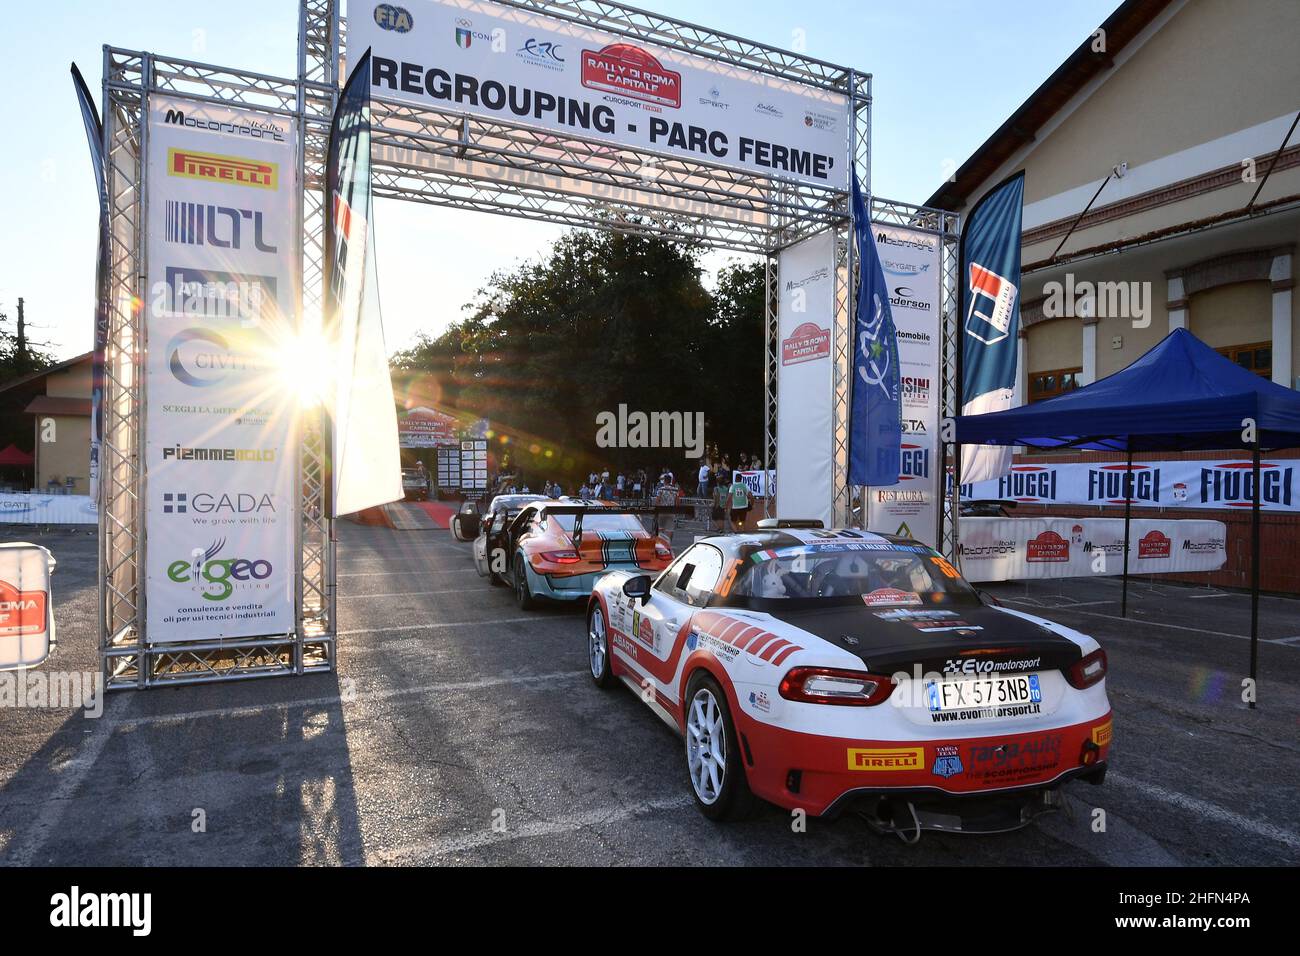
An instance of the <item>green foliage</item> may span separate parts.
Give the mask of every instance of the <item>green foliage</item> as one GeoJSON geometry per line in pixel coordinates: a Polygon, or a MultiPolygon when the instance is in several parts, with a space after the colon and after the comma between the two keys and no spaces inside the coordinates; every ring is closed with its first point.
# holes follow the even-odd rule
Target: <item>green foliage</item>
{"type": "Polygon", "coordinates": [[[763,419],[763,264],[732,264],[723,270],[714,294],[703,286],[698,250],[661,239],[621,234],[575,231],[563,236],[543,259],[494,276],[468,308],[468,318],[394,356],[395,378],[424,373],[443,407],[490,419],[494,428],[512,436],[514,464],[533,477],[577,476],[599,465],[655,468],[668,463],[683,469],[689,464],[680,449],[599,449],[595,443],[597,413],[627,405],[630,411],[704,412],[706,441],[732,453],[761,450],[763,419]]]}

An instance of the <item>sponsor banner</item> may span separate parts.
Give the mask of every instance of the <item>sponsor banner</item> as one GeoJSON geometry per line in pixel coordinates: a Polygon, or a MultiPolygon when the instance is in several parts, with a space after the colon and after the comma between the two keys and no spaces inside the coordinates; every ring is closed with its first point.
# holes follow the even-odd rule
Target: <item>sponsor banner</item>
{"type": "Polygon", "coordinates": [[[735,472],[748,489],[752,497],[764,498],[775,494],[776,486],[776,472],[772,470],[752,470],[735,472]]]}
{"type": "MultiPolygon", "coordinates": [[[[1092,576],[1115,576],[1123,573],[1124,523],[1121,518],[1002,518],[962,517],[960,524],[962,573],[968,580],[978,582],[1092,576]]],[[[1130,574],[1212,571],[1221,568],[1226,560],[1226,527],[1223,522],[1201,519],[1133,519],[1130,532],[1129,565],[1130,574]]]]}
{"type": "Polygon", "coordinates": [[[936,545],[940,456],[939,445],[940,268],[938,239],[932,235],[903,227],[873,224],[871,231],[887,285],[896,334],[900,367],[902,433],[899,481],[897,485],[867,489],[867,526],[874,531],[908,535],[932,547],[936,545]]]}
{"type": "Polygon", "coordinates": [[[416,407],[397,421],[399,446],[403,448],[431,448],[443,446],[459,446],[459,423],[455,416],[427,407],[416,407]]]}
{"type": "MultiPolygon", "coordinates": [[[[961,410],[963,415],[983,414],[1011,408],[1017,377],[1022,216],[1024,173],[1017,173],[985,194],[966,219],[960,241],[959,278],[962,304],[961,365],[961,410]]],[[[962,445],[961,474],[966,480],[981,481],[1004,474],[1011,464],[1013,451],[1010,446],[962,445]]]]}
{"type": "Polygon", "coordinates": [[[88,496],[75,495],[0,494],[0,524],[97,524],[97,511],[94,499],[88,496]]]}
{"type": "Polygon", "coordinates": [[[401,4],[362,2],[349,9],[348,54],[372,50],[371,85],[376,97],[610,142],[619,146],[716,164],[843,190],[848,188],[847,134],[848,102],[843,95],[819,90],[681,52],[631,42],[626,38],[595,32],[580,25],[485,0],[408,0],[401,4]]]}
{"type": "MultiPolygon", "coordinates": [[[[1127,493],[1135,506],[1224,510],[1252,508],[1253,494],[1252,461],[1246,460],[1177,460],[1133,463],[1131,484],[1125,485],[1126,463],[1070,463],[1016,464],[1001,478],[962,485],[961,497],[965,500],[995,500],[1031,504],[1058,504],[1123,507],[1127,493]]],[[[1300,460],[1261,460],[1261,510],[1269,512],[1294,512],[1300,509],[1300,460]]]]}
{"type": "MultiPolygon", "coordinates": [[[[778,365],[777,462],[777,514],[783,517],[821,519],[828,528],[832,525],[832,362],[828,348],[826,354],[798,363],[778,365]]],[[[785,249],[779,255],[778,329],[783,353],[798,331],[810,323],[830,330],[834,320],[834,234],[828,230],[785,249]]]]}
{"type": "Polygon", "coordinates": [[[148,246],[146,464],[149,476],[146,527],[148,539],[146,639],[152,643],[288,633],[294,629],[295,434],[296,398],[279,371],[295,337],[296,243],[289,226],[296,221],[298,187],[295,165],[297,129],[290,118],[159,95],[150,99],[148,246]]]}
{"type": "Polygon", "coordinates": [[[50,572],[53,561],[46,548],[28,544],[9,544],[0,546],[0,671],[31,668],[43,663],[49,655],[54,636],[50,582],[50,572]]]}

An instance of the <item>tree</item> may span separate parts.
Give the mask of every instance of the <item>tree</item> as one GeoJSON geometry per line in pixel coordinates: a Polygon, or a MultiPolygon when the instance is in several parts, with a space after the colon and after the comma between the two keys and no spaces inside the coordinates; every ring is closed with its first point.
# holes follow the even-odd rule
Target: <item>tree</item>
{"type": "Polygon", "coordinates": [[[423,382],[421,392],[438,396],[443,407],[490,419],[494,428],[512,438],[513,464],[530,476],[575,478],[597,467],[628,468],[691,467],[683,449],[603,449],[596,446],[596,415],[626,405],[629,411],[703,413],[708,421],[705,438],[735,452],[760,450],[762,430],[763,267],[734,265],[723,271],[716,296],[703,287],[698,249],[658,238],[615,233],[573,232],[562,237],[542,259],[493,276],[467,308],[468,316],[442,333],[394,356],[395,378],[399,383],[423,382]]]}

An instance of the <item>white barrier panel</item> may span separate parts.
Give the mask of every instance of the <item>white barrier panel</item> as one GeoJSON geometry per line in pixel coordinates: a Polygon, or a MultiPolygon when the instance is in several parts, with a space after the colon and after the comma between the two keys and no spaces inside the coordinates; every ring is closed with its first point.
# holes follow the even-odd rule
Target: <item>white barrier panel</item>
{"type": "Polygon", "coordinates": [[[407,0],[401,4],[352,1],[348,18],[348,58],[355,62],[368,47],[372,53],[372,93],[376,97],[612,142],[619,145],[847,190],[849,170],[844,158],[849,110],[845,96],[661,47],[637,45],[624,37],[602,34],[573,23],[485,0],[407,0]]]}
{"type": "Polygon", "coordinates": [[[906,535],[934,547],[937,535],[939,406],[938,399],[940,328],[940,277],[938,239],[932,235],[906,228],[873,224],[872,231],[890,293],[891,309],[897,332],[903,427],[900,482],[892,487],[867,489],[868,529],[906,535]]]}
{"type": "Polygon", "coordinates": [[[834,323],[834,232],[827,230],[782,251],[779,256],[779,293],[778,304],[779,340],[777,438],[777,517],[818,519],[831,528],[833,495],[832,330],[834,323]]]}
{"type": "MultiPolygon", "coordinates": [[[[960,497],[965,500],[1001,500],[1032,504],[1076,504],[1111,507],[1124,505],[1123,479],[1126,465],[1120,462],[1053,463],[1047,458],[1041,463],[1021,462],[999,479],[963,484],[960,497]]],[[[1252,462],[1245,460],[1182,460],[1139,462],[1133,464],[1133,505],[1147,507],[1205,509],[1250,509],[1253,496],[1252,462]]],[[[1300,461],[1291,459],[1261,460],[1261,510],[1272,512],[1300,512],[1300,461]]]]}
{"type": "Polygon", "coordinates": [[[48,550],[40,546],[23,543],[0,544],[0,671],[31,668],[40,665],[48,657],[55,638],[50,575],[55,563],[48,550]]]}
{"type": "Polygon", "coordinates": [[[147,405],[144,412],[147,489],[146,639],[151,642],[284,634],[295,628],[296,394],[284,372],[303,348],[295,339],[297,217],[296,128],[292,119],[154,94],[149,100],[148,315],[147,405]]]}
{"type": "Polygon", "coordinates": [[[92,525],[97,523],[97,510],[90,496],[79,495],[0,494],[0,524],[87,524],[92,525]]]}
{"type": "MultiPolygon", "coordinates": [[[[961,570],[968,580],[977,582],[1115,575],[1123,573],[1124,520],[1120,519],[962,517],[960,521],[961,570]]],[[[1136,576],[1157,573],[1211,571],[1221,568],[1226,560],[1226,527],[1223,522],[1197,519],[1133,519],[1130,532],[1129,573],[1136,576]]]]}

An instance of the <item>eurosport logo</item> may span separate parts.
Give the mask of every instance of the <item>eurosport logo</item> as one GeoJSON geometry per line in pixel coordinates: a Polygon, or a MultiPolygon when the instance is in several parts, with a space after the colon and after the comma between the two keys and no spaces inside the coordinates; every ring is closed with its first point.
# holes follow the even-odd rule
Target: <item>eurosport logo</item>
{"type": "Polygon", "coordinates": [[[163,461],[192,462],[221,462],[228,463],[239,462],[272,463],[276,460],[276,449],[257,449],[214,447],[190,447],[175,445],[163,447],[163,461]]]}
{"type": "Polygon", "coordinates": [[[407,33],[413,28],[414,22],[411,13],[404,7],[384,3],[376,6],[373,12],[373,19],[380,28],[389,31],[399,33],[407,33]]]}
{"type": "Polygon", "coordinates": [[[262,211],[197,203],[167,200],[165,210],[164,238],[168,243],[204,246],[224,249],[239,250],[244,249],[244,239],[248,237],[241,226],[246,222],[252,225],[253,248],[260,252],[276,254],[279,247],[266,241],[264,234],[264,220],[262,211]]]}
{"type": "Polygon", "coordinates": [[[278,142],[285,142],[286,128],[271,121],[245,119],[238,121],[227,121],[199,118],[187,115],[183,110],[168,108],[164,116],[164,124],[183,126],[187,128],[252,139],[260,139],[278,142]]]}
{"type": "Polygon", "coordinates": [[[905,481],[921,479],[928,479],[930,472],[931,451],[920,445],[902,443],[901,448],[900,480],[905,481]]]}
{"type": "MultiPolygon", "coordinates": [[[[1225,462],[1210,468],[1201,468],[1200,499],[1203,504],[1238,508],[1253,507],[1254,487],[1251,462],[1225,462]]],[[[1290,508],[1293,500],[1293,466],[1284,467],[1274,462],[1262,462],[1260,466],[1260,504],[1290,508]]]]}
{"type": "Polygon", "coordinates": [[[1051,502],[1056,500],[1058,487],[1057,474],[1054,470],[1037,466],[1013,466],[1012,471],[998,480],[998,498],[1028,503],[1041,502],[1051,502]]]}
{"type": "Polygon", "coordinates": [[[242,590],[265,589],[268,585],[260,584],[271,576],[274,567],[268,560],[243,558],[217,558],[227,544],[223,538],[203,549],[195,548],[189,560],[174,560],[168,565],[167,577],[176,584],[188,584],[206,600],[215,602],[227,600],[237,588],[242,590]]]}
{"type": "Polygon", "coordinates": [[[566,60],[562,53],[563,46],[550,41],[542,41],[530,36],[516,53],[517,58],[527,63],[556,71],[564,71],[566,60]]]}
{"type": "Polygon", "coordinates": [[[890,297],[891,306],[895,307],[912,309],[917,311],[926,312],[931,311],[931,303],[917,298],[914,290],[907,286],[895,286],[890,297]]]}
{"type": "Polygon", "coordinates": [[[218,333],[203,328],[189,328],[176,333],[167,345],[168,367],[171,374],[180,383],[193,388],[204,388],[222,383],[233,373],[251,373],[263,371],[259,365],[233,354],[226,339],[218,333]]]}
{"type": "Polygon", "coordinates": [[[1110,465],[1088,469],[1088,501],[1102,501],[1113,504],[1124,504],[1126,500],[1126,487],[1133,503],[1145,502],[1155,504],[1160,503],[1161,469],[1138,465],[1133,466],[1131,481],[1125,482],[1126,465],[1110,465]]]}
{"type": "Polygon", "coordinates": [[[165,270],[165,282],[155,284],[153,306],[154,314],[158,316],[218,319],[254,324],[273,317],[277,304],[277,279],[272,276],[228,273],[223,271],[168,266],[165,270]]]}
{"type": "Polygon", "coordinates": [[[277,513],[270,493],[165,491],[163,495],[163,514],[186,515],[192,514],[208,516],[258,516],[277,513]]]}
{"type": "Polygon", "coordinates": [[[677,109],[681,108],[682,78],[680,73],[665,68],[657,58],[647,51],[629,43],[613,43],[597,51],[582,50],[581,83],[586,88],[621,95],[656,106],[677,109]]]}
{"type": "Polygon", "coordinates": [[[186,149],[168,148],[168,175],[178,177],[274,191],[278,189],[278,163],[249,159],[242,157],[200,152],[186,149]]]}

